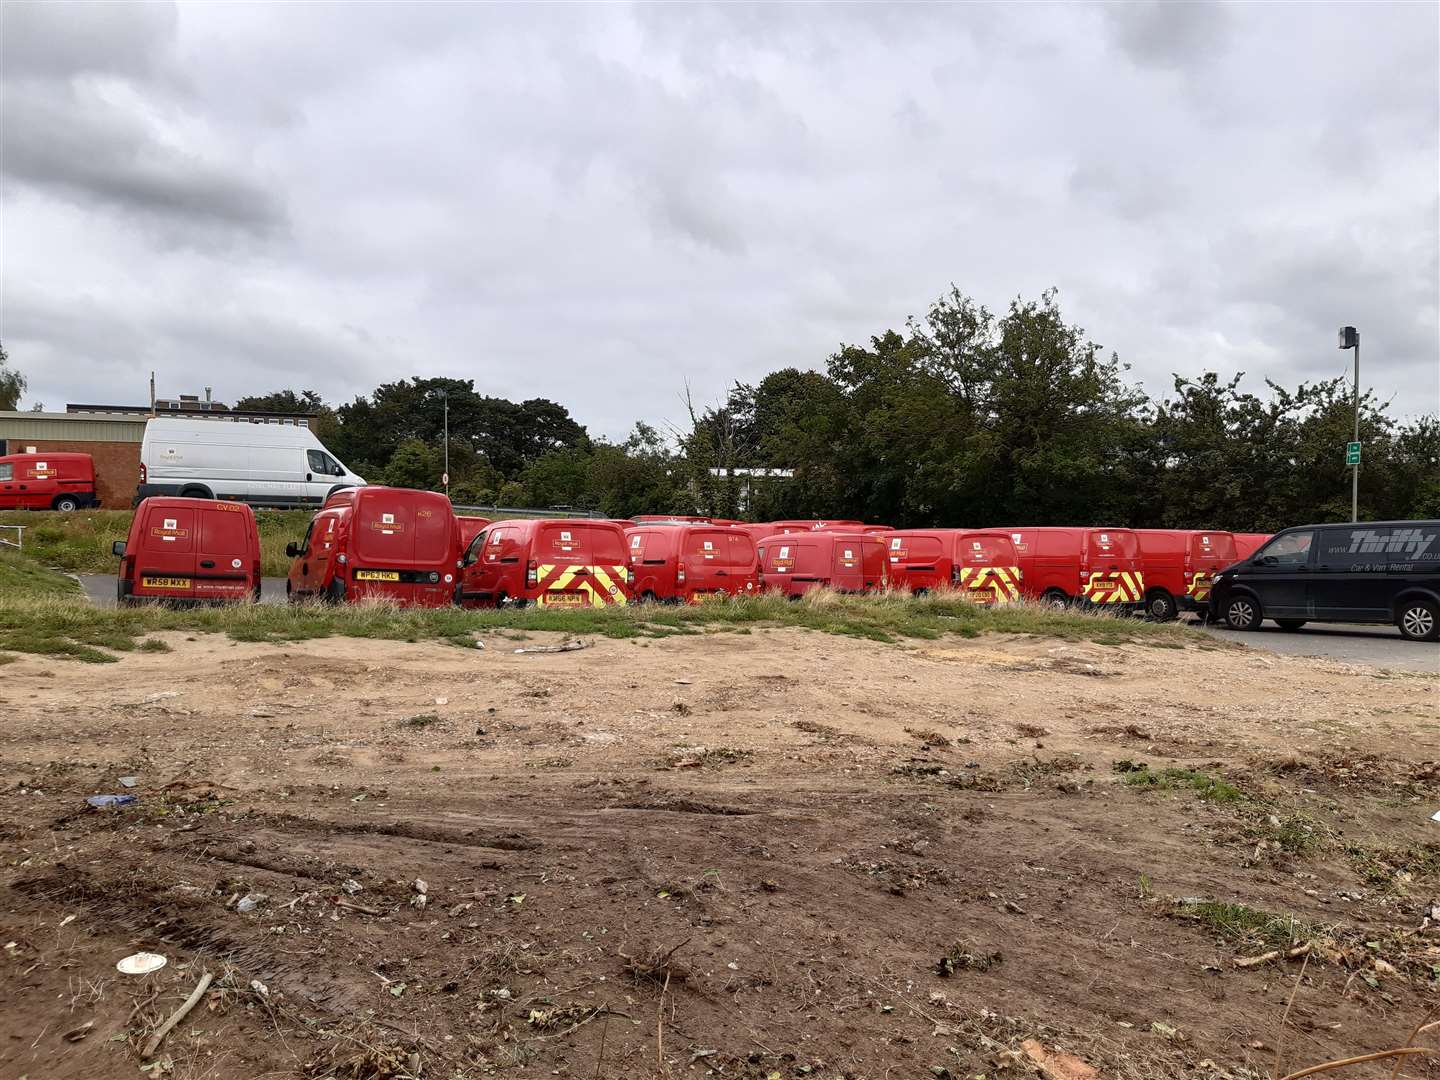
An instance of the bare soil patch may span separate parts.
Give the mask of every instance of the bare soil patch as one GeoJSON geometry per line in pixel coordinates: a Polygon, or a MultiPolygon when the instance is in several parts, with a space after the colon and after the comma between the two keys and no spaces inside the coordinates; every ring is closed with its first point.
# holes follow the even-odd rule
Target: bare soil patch
{"type": "MultiPolygon", "coordinates": [[[[598,642],[579,652],[519,655],[498,635],[483,650],[341,638],[277,646],[162,633],[172,653],[131,653],[103,671],[27,655],[6,666],[0,697],[0,945],[0,1075],[57,1078],[135,1077],[142,1044],[209,971],[216,982],[162,1043],[149,1075],[185,1078],[490,1076],[820,1078],[1023,1077],[1084,1062],[1108,1078],[1248,1078],[1401,1044],[1440,991],[1440,775],[1440,679],[1220,648],[1117,646],[992,636],[895,646],[789,630],[598,642]],[[115,961],[140,950],[166,954],[168,966],[147,977],[119,975],[115,961]],[[138,795],[118,810],[87,809],[92,794],[138,795]]],[[[1405,1076],[1440,1076],[1440,1062],[1409,1062],[1405,1076]]],[[[1339,1075],[1388,1077],[1387,1062],[1339,1075]]]]}

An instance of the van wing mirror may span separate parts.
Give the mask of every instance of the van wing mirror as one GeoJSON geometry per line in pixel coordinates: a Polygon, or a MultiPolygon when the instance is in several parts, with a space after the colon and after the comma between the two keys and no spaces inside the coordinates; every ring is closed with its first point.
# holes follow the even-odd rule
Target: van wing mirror
{"type": "Polygon", "coordinates": [[[114,541],[112,544],[112,554],[118,557],[122,557],[126,554],[127,541],[114,541]]]}
{"type": "Polygon", "coordinates": [[[287,543],[285,550],[285,554],[290,558],[297,558],[300,554],[299,545],[294,541],[287,543]]]}

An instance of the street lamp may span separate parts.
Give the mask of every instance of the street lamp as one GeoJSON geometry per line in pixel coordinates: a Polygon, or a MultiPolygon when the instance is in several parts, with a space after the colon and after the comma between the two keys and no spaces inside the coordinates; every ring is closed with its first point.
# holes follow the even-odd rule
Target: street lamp
{"type": "Polygon", "coordinates": [[[1353,391],[1354,413],[1354,430],[1353,441],[1347,449],[1347,464],[1352,465],[1352,523],[1358,522],[1358,476],[1360,465],[1359,398],[1359,366],[1360,340],[1357,328],[1350,326],[1345,326],[1339,329],[1338,340],[1340,349],[1354,348],[1354,382],[1353,391]]]}
{"type": "Polygon", "coordinates": [[[448,391],[442,389],[443,419],[443,456],[444,460],[442,482],[448,500],[449,497],[448,436],[448,391]]]}

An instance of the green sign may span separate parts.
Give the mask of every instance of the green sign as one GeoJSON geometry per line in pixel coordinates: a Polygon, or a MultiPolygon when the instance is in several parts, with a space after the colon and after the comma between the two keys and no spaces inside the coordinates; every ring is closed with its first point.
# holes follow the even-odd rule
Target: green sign
{"type": "Polygon", "coordinates": [[[1358,466],[1361,461],[1361,443],[1357,442],[1351,442],[1347,444],[1346,453],[1346,464],[1349,466],[1358,466]]]}

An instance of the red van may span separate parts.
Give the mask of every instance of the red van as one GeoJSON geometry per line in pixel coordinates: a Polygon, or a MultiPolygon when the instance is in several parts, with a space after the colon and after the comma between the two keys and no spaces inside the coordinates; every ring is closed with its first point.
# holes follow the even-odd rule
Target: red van
{"type": "Polygon", "coordinates": [[[1152,618],[1162,621],[1174,619],[1181,610],[1207,610],[1211,582],[1215,573],[1237,561],[1235,539],[1229,532],[1194,530],[1135,530],[1141,552],[1144,577],[1146,613],[1152,618]]]}
{"type": "Polygon", "coordinates": [[[261,562],[259,533],[253,512],[247,504],[178,497],[150,497],[142,500],[134,512],[127,540],[114,542],[111,551],[122,559],[117,576],[117,598],[122,605],[148,599],[219,603],[260,600],[261,562]]]}
{"type": "Polygon", "coordinates": [[[814,588],[827,587],[846,592],[867,592],[882,589],[886,584],[886,548],[883,538],[863,533],[813,529],[799,532],[771,535],[758,544],[762,588],[777,590],[791,597],[797,597],[814,588]]]}
{"type": "Polygon", "coordinates": [[[19,509],[72,511],[84,508],[98,507],[93,459],[88,453],[28,453],[0,456],[0,510],[19,509]]]}
{"type": "Polygon", "coordinates": [[[401,488],[368,486],[335,493],[312,519],[303,539],[286,546],[286,554],[293,559],[287,582],[287,594],[292,602],[315,596],[337,602],[355,602],[372,598],[407,606],[440,607],[452,604],[461,529],[448,499],[441,493],[401,488]]]}
{"type": "Polygon", "coordinates": [[[1272,538],[1274,534],[1264,533],[1232,533],[1236,553],[1235,562],[1247,559],[1272,538]]]}
{"type": "Polygon", "coordinates": [[[539,606],[590,606],[625,605],[632,595],[624,531],[614,522],[601,519],[521,519],[496,522],[474,538],[464,552],[456,599],[466,607],[535,604],[539,606]]]}
{"type": "Polygon", "coordinates": [[[491,519],[475,516],[457,515],[457,522],[459,526],[460,545],[458,551],[463,552],[474,538],[478,534],[491,524],[491,519]]]}
{"type": "Polygon", "coordinates": [[[1138,537],[1131,529],[1048,527],[997,527],[992,530],[1010,535],[1022,572],[1022,596],[1059,606],[1075,603],[1131,611],[1143,610],[1145,591],[1138,537]]]}
{"type": "Polygon", "coordinates": [[[886,545],[890,585],[919,594],[938,589],[962,590],[974,602],[982,604],[1004,603],[1019,599],[1022,576],[1014,543],[1006,533],[982,530],[939,529],[893,531],[880,537],[886,545]]]}
{"type": "Polygon", "coordinates": [[[627,529],[625,533],[635,596],[642,600],[661,600],[691,603],[728,596],[754,594],[759,584],[757,555],[754,542],[745,532],[731,527],[702,524],[653,522],[627,529]]]}

